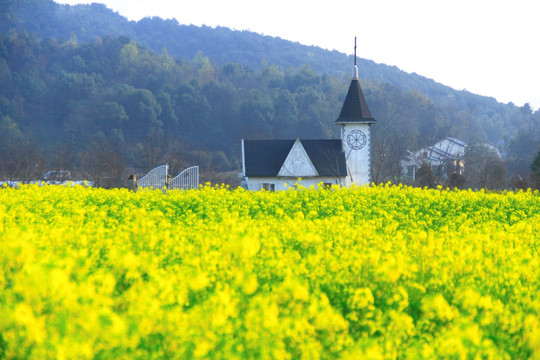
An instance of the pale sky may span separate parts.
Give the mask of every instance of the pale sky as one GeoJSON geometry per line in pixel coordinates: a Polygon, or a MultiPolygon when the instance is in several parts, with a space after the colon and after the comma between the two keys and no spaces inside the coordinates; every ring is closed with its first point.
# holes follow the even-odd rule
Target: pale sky
{"type": "MultiPolygon", "coordinates": [[[[350,54],[354,52],[354,36],[358,38],[358,56],[383,64],[394,65],[407,72],[414,72],[459,90],[465,89],[473,93],[493,97],[504,103],[512,102],[520,107],[527,102],[535,109],[540,108],[540,0],[455,0],[451,1],[427,0],[339,0],[332,1],[278,0],[268,1],[238,0],[93,0],[103,4],[131,20],[138,20],[147,16],[157,16],[165,19],[174,18],[182,24],[230,27],[235,30],[245,30],[350,54]]],[[[91,0],[55,0],[60,3],[76,4],[93,2],[91,0]]]]}

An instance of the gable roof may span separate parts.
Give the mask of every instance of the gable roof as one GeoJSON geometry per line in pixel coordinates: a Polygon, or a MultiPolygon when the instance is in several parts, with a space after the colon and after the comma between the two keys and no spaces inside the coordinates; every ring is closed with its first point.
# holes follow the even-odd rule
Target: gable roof
{"type": "MultiPolygon", "coordinates": [[[[277,177],[296,140],[244,140],[244,152],[245,176],[250,177],[277,177]]],[[[347,174],[345,155],[342,149],[342,142],[338,139],[332,140],[299,140],[315,169],[320,177],[345,177],[347,174]]]]}
{"type": "Polygon", "coordinates": [[[302,144],[297,138],[278,174],[278,176],[287,177],[315,177],[319,175],[315,168],[302,144]]]}
{"type": "Polygon", "coordinates": [[[337,124],[342,123],[374,123],[375,121],[370,112],[359,82],[358,78],[356,77],[352,79],[352,80],[338,119],[334,122],[337,124]]]}
{"type": "Polygon", "coordinates": [[[326,140],[301,140],[302,143],[307,153],[320,176],[336,176],[343,177],[347,176],[347,171],[345,155],[343,151],[342,141],[339,139],[326,140]]]}
{"type": "Polygon", "coordinates": [[[276,176],[279,172],[295,141],[296,140],[243,140],[244,148],[245,176],[261,177],[276,176]]]}

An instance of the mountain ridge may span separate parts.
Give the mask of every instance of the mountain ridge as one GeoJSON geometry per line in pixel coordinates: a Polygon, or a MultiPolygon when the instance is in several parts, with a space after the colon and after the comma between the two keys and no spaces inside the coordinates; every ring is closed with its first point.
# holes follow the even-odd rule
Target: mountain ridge
{"type": "MultiPolygon", "coordinates": [[[[72,5],[59,4],[51,0],[9,0],[4,7],[9,9],[14,17],[19,18],[19,23],[7,22],[0,28],[0,32],[5,32],[7,26],[12,30],[24,30],[37,34],[39,38],[49,38],[54,37],[60,40],[67,40],[75,34],[77,41],[92,41],[97,36],[127,36],[158,53],[165,47],[171,56],[191,60],[199,51],[217,64],[222,65],[231,62],[237,62],[256,70],[264,63],[278,65],[285,69],[303,64],[312,67],[317,73],[340,77],[349,77],[352,73],[352,55],[348,55],[335,50],[329,50],[276,37],[260,34],[246,30],[235,30],[221,26],[212,27],[180,24],[176,19],[162,19],[158,17],[146,17],[136,21],[131,20],[99,3],[72,5]],[[44,25],[52,21],[59,22],[72,18],[66,26],[56,29],[44,25]],[[94,23],[89,23],[88,16],[91,12],[91,18],[94,23]],[[246,46],[241,48],[238,44],[246,46]],[[113,21],[117,26],[112,26],[113,21]]],[[[472,96],[477,96],[493,104],[502,104],[492,97],[474,94],[464,90],[458,90],[432,79],[413,72],[409,73],[396,66],[377,63],[372,60],[359,57],[358,61],[360,78],[374,81],[387,82],[407,90],[417,90],[429,97],[436,103],[445,104],[456,96],[466,98],[472,96]]]]}

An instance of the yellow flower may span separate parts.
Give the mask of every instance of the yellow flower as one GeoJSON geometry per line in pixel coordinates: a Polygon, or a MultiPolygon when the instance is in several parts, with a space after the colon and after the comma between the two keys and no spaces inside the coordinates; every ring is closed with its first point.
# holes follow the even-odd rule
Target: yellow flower
{"type": "Polygon", "coordinates": [[[526,191],[500,193],[419,188],[389,184],[335,188],[330,191],[304,188],[300,191],[254,192],[208,184],[191,191],[170,191],[165,194],[160,189],[135,192],[119,189],[26,185],[0,188],[0,342],[6,358],[74,358],[109,357],[296,358],[503,358],[540,357],[540,343],[537,290],[537,278],[540,261],[537,252],[540,221],[538,192],[526,191]]]}
{"type": "Polygon", "coordinates": [[[243,288],[244,292],[248,295],[252,295],[257,289],[259,284],[258,283],[256,274],[252,274],[247,277],[243,284],[243,288]]]}

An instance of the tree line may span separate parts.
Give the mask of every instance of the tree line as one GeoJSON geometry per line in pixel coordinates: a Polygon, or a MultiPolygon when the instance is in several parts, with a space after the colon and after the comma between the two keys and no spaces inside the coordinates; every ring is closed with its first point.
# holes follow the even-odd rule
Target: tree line
{"type": "MultiPolygon", "coordinates": [[[[92,41],[80,43],[76,40],[40,39],[26,31],[0,35],[0,171],[3,178],[30,179],[49,169],[67,169],[98,180],[105,186],[117,186],[128,173],[142,173],[161,163],[169,163],[172,172],[193,164],[200,165],[204,180],[221,181],[226,173],[236,173],[241,168],[240,139],[303,138],[337,138],[339,134],[334,122],[340,111],[350,80],[350,75],[334,76],[318,73],[309,66],[284,68],[273,64],[254,69],[238,63],[217,64],[200,52],[190,59],[173,58],[165,47],[158,53],[141,46],[128,37],[97,37],[92,41]]],[[[499,145],[505,154],[503,188],[516,176],[530,183],[531,166],[540,142],[540,112],[533,113],[530,107],[515,108],[502,118],[484,116],[473,104],[466,108],[439,104],[418,91],[404,89],[386,82],[360,79],[371,111],[378,122],[373,127],[373,177],[378,182],[403,180],[399,172],[399,161],[406,153],[434,143],[441,138],[452,136],[470,143],[485,141],[505,123],[511,121],[518,130],[500,135],[505,141],[499,145]]]]}

